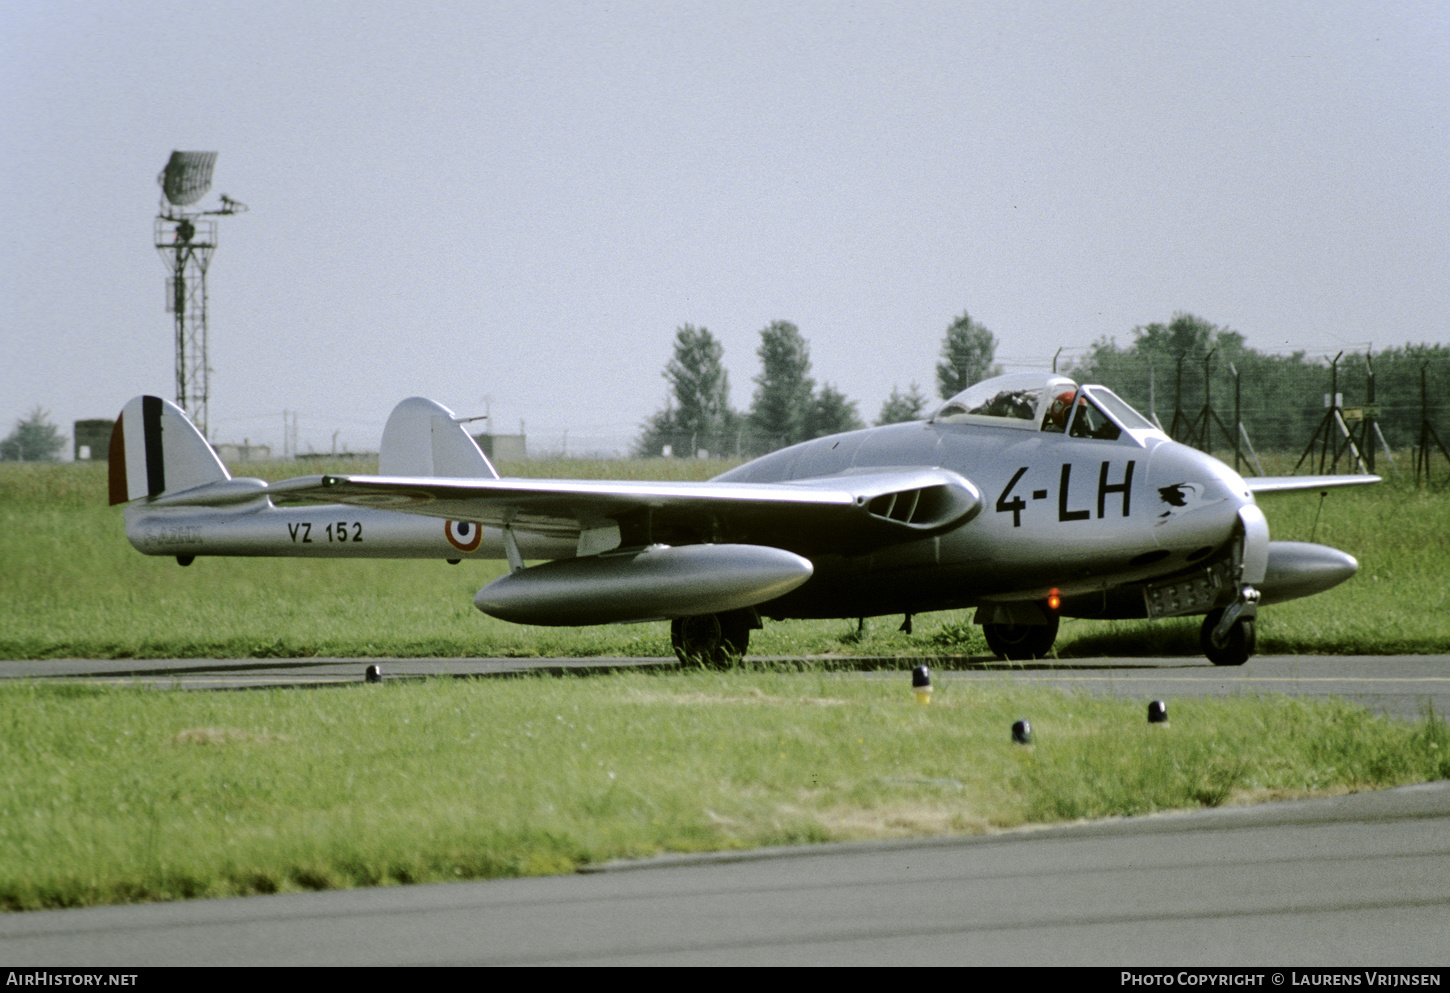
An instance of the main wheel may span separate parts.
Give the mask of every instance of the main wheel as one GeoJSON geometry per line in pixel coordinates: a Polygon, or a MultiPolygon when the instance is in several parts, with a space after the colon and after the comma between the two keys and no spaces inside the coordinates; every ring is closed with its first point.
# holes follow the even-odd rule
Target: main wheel
{"type": "Polygon", "coordinates": [[[1256,641],[1256,622],[1252,619],[1241,619],[1231,627],[1223,645],[1218,647],[1213,643],[1212,632],[1222,617],[1224,610],[1220,608],[1208,613],[1204,620],[1200,635],[1200,646],[1206,657],[1217,666],[1242,666],[1254,652],[1256,641]]]}
{"type": "Polygon", "coordinates": [[[679,660],[685,665],[701,665],[711,668],[727,668],[734,665],[747,653],[752,615],[747,611],[733,611],[720,614],[700,615],[675,619],[671,624],[672,645],[679,660]]]}
{"type": "Polygon", "coordinates": [[[1016,661],[1045,657],[1052,648],[1059,628],[1059,618],[1054,614],[1048,613],[1048,623],[1041,625],[998,624],[990,623],[983,625],[984,636],[991,650],[1000,657],[1016,661]]]}

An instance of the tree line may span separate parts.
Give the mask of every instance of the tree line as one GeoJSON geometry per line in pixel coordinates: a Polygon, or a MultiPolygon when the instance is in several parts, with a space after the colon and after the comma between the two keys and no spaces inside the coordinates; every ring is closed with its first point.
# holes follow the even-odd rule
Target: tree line
{"type": "MultiPolygon", "coordinates": [[[[1325,424],[1325,398],[1333,386],[1350,422],[1361,416],[1373,418],[1378,440],[1396,450],[1424,444],[1426,424],[1446,435],[1443,425],[1450,412],[1450,346],[1435,344],[1406,345],[1373,353],[1346,350],[1332,370],[1325,360],[1298,350],[1287,355],[1265,354],[1247,346],[1242,334],[1182,311],[1167,322],[1136,326],[1129,344],[1121,347],[1112,337],[1102,337],[1063,371],[1080,382],[1104,383],[1178,439],[1210,449],[1234,447],[1236,410],[1251,445],[1258,450],[1292,451],[1305,448],[1325,424]]],[[[828,382],[817,385],[811,374],[809,344],[794,323],[777,319],[761,330],[757,355],[761,364],[750,408],[743,413],[732,407],[722,345],[705,327],[679,326],[663,376],[670,385],[665,407],[646,419],[634,447],[639,456],[714,454],[747,458],[813,438],[864,427],[856,403],[828,382]]],[[[937,395],[943,399],[1001,371],[994,363],[997,340],[988,329],[964,312],[946,327],[935,369],[937,395]]],[[[0,461],[58,461],[68,440],[37,406],[0,443],[0,461]]],[[[915,381],[904,391],[895,385],[873,423],[877,425],[921,419],[928,413],[928,399],[915,381]]]]}
{"type": "MultiPolygon", "coordinates": [[[[1181,441],[1209,449],[1231,449],[1244,435],[1255,450],[1292,451],[1304,449],[1326,425],[1325,396],[1333,390],[1352,430],[1360,416],[1373,422],[1377,441],[1399,450],[1423,443],[1423,423],[1441,424],[1450,410],[1450,346],[1410,345],[1370,353],[1346,350],[1336,365],[1300,350],[1281,356],[1250,349],[1242,334],[1181,311],[1168,321],[1137,326],[1125,347],[1110,337],[1101,338],[1062,371],[1076,380],[1107,385],[1181,441]]],[[[635,447],[639,456],[710,454],[749,457],[812,438],[864,427],[856,403],[827,382],[818,386],[812,376],[808,342],[790,321],[774,321],[760,331],[760,371],[748,411],[732,408],[722,346],[706,328],[686,324],[677,329],[673,355],[663,374],[671,388],[665,405],[644,423],[635,447]]],[[[944,399],[1002,370],[994,363],[997,340],[965,311],[946,327],[936,368],[936,394],[944,399]]],[[[928,399],[917,382],[904,390],[895,385],[873,423],[878,425],[920,419],[928,414],[928,399]]]]}
{"type": "MultiPolygon", "coordinates": [[[[749,411],[741,412],[730,406],[728,374],[723,365],[723,346],[706,328],[685,324],[676,329],[672,356],[662,375],[671,386],[665,406],[646,419],[634,449],[639,456],[714,454],[749,457],[817,437],[865,427],[855,403],[828,382],[817,385],[810,372],[809,344],[794,323],[777,319],[761,330],[758,351],[761,371],[753,380],[756,385],[749,411]]],[[[936,366],[938,394],[944,399],[1000,370],[993,363],[997,342],[991,332],[964,312],[951,323],[943,338],[940,362],[936,366]]],[[[925,415],[928,400],[914,381],[905,392],[895,385],[874,422],[878,425],[919,419],[925,415]]]]}

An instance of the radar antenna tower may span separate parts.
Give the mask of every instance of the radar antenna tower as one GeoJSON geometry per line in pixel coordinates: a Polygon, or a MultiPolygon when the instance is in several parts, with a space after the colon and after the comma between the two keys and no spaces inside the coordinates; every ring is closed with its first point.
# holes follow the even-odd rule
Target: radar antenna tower
{"type": "Polygon", "coordinates": [[[174,151],[157,179],[162,191],[159,213],[154,224],[154,244],[171,274],[167,282],[167,310],[174,318],[176,401],[205,437],[210,437],[208,412],[209,384],[206,272],[217,246],[217,223],[213,218],[247,211],[247,206],[223,194],[219,210],[184,210],[200,201],[210,188],[217,152],[174,151]]]}

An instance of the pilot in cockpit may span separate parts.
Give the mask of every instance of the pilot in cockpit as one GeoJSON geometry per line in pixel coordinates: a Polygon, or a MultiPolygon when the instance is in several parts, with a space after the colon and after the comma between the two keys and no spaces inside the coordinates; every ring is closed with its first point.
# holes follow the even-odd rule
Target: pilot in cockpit
{"type": "Polygon", "coordinates": [[[1060,393],[1051,401],[1041,427],[1043,431],[1060,433],[1067,429],[1071,437],[1113,440],[1119,436],[1121,430],[1079,391],[1073,390],[1060,393]]]}

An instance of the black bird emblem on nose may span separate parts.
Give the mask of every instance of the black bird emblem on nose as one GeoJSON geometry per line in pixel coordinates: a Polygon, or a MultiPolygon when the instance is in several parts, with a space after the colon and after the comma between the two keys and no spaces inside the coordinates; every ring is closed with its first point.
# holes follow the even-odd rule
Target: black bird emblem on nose
{"type": "Polygon", "coordinates": [[[1191,491],[1187,485],[1180,483],[1159,488],[1160,499],[1174,507],[1181,507],[1185,506],[1191,491]]]}

